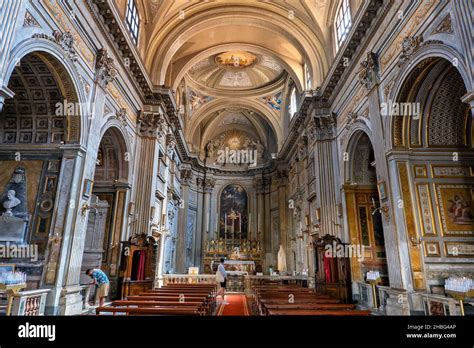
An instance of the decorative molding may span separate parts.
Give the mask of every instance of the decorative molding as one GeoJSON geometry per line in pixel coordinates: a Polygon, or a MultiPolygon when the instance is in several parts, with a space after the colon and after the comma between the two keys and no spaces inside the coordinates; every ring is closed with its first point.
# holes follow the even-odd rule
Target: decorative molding
{"type": "Polygon", "coordinates": [[[358,117],[358,114],[356,112],[350,111],[347,115],[345,128],[348,129],[355,123],[358,117]]]}
{"type": "Polygon", "coordinates": [[[176,137],[172,134],[167,134],[166,137],[166,144],[167,152],[168,156],[172,156],[174,150],[177,143],[176,141],[176,137]]]}
{"type": "Polygon", "coordinates": [[[407,63],[419,49],[425,46],[432,44],[442,44],[443,42],[439,40],[429,40],[424,42],[421,34],[417,36],[408,36],[403,39],[402,44],[402,52],[399,58],[398,62],[398,66],[400,67],[407,63]]]}
{"type": "Polygon", "coordinates": [[[77,53],[74,47],[75,40],[73,36],[69,31],[65,33],[57,30],[53,30],[52,35],[48,35],[44,33],[36,33],[31,37],[38,39],[43,39],[51,41],[59,45],[65,53],[67,58],[71,59],[73,62],[77,62],[77,53]]]}
{"type": "Polygon", "coordinates": [[[41,27],[37,20],[35,19],[29,11],[26,11],[25,14],[23,25],[23,27],[41,27]]]}
{"type": "Polygon", "coordinates": [[[369,90],[374,86],[377,81],[378,64],[378,60],[377,56],[373,51],[368,51],[366,60],[365,60],[360,63],[361,69],[358,74],[358,78],[360,83],[368,90],[369,90]]]}
{"type": "Polygon", "coordinates": [[[415,37],[413,36],[408,36],[404,38],[401,45],[402,49],[402,52],[400,56],[398,61],[398,65],[399,67],[403,65],[410,60],[416,51],[421,47],[423,40],[423,39],[422,35],[419,35],[415,37]]]}
{"type": "Polygon", "coordinates": [[[96,59],[96,66],[95,64],[96,71],[95,80],[100,86],[105,88],[108,84],[114,80],[118,72],[115,66],[114,67],[114,62],[113,58],[109,57],[107,49],[103,48],[98,51],[96,59]]]}
{"type": "Polygon", "coordinates": [[[416,32],[417,27],[422,23],[423,23],[433,7],[439,3],[437,0],[427,0],[422,2],[411,17],[406,19],[406,25],[403,30],[395,39],[381,59],[381,70],[384,71],[389,63],[391,62],[395,55],[399,52],[402,45],[402,42],[406,37],[411,35],[416,32]]]}
{"type": "Polygon", "coordinates": [[[448,14],[433,31],[432,34],[438,34],[442,33],[453,34],[454,32],[451,16],[452,15],[448,14]]]}
{"type": "Polygon", "coordinates": [[[123,127],[126,127],[127,125],[127,110],[124,108],[120,108],[115,115],[115,118],[121,123],[123,127]]]}

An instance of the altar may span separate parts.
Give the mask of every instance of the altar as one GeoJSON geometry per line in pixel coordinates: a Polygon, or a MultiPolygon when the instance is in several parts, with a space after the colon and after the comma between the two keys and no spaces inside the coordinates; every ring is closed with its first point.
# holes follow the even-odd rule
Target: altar
{"type": "MultiPolygon", "coordinates": [[[[245,288],[245,276],[251,275],[255,275],[255,262],[251,260],[224,260],[224,267],[226,271],[228,277],[227,281],[227,285],[226,292],[244,292],[245,288]]],[[[211,263],[211,268],[215,273],[220,262],[219,260],[213,260],[211,263]]]]}

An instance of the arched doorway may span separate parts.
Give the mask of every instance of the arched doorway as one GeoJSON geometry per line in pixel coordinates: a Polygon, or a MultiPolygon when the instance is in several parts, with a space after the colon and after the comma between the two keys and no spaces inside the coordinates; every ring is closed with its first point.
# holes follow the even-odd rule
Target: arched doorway
{"type": "MultiPolygon", "coordinates": [[[[349,160],[346,165],[344,190],[346,199],[348,226],[350,231],[350,244],[357,246],[356,250],[361,250],[363,254],[356,257],[351,257],[351,272],[353,281],[364,281],[368,271],[379,271],[383,285],[389,285],[385,247],[384,232],[381,213],[379,208],[381,200],[385,198],[385,194],[377,185],[377,176],[375,162],[374,150],[369,136],[364,131],[356,131],[350,139],[348,148],[349,160]]],[[[380,182],[380,186],[385,184],[380,182]]]]}
{"type": "Polygon", "coordinates": [[[80,110],[78,106],[78,98],[72,80],[63,65],[48,52],[36,52],[25,55],[13,69],[7,86],[14,94],[13,98],[6,99],[0,117],[0,215],[4,215],[4,203],[13,196],[19,202],[7,216],[0,217],[0,243],[8,242],[30,246],[35,252],[35,257],[18,259],[10,258],[7,262],[16,264],[17,269],[26,273],[29,288],[35,289],[45,285],[51,285],[56,282],[62,233],[66,230],[65,215],[71,212],[69,195],[60,195],[65,186],[69,186],[68,194],[71,192],[72,173],[62,169],[73,167],[74,158],[69,157],[66,162],[63,156],[66,147],[72,147],[80,141],[80,110]]]}
{"type": "Polygon", "coordinates": [[[128,180],[128,160],[127,149],[122,135],[117,128],[112,127],[105,132],[100,143],[96,163],[92,194],[85,240],[84,255],[81,270],[81,283],[86,283],[90,280],[85,274],[85,269],[99,267],[109,276],[111,282],[110,297],[115,298],[118,291],[117,287],[120,256],[120,242],[127,239],[124,233],[125,224],[127,215],[125,211],[127,197],[130,187],[128,180]]]}
{"type": "Polygon", "coordinates": [[[474,182],[472,174],[472,162],[473,128],[469,105],[461,101],[467,92],[465,80],[456,66],[446,59],[439,57],[429,57],[417,62],[407,74],[399,90],[395,91],[396,100],[405,112],[392,116],[391,140],[394,151],[388,159],[394,164],[400,189],[400,197],[403,201],[402,222],[398,228],[405,229],[410,268],[414,289],[444,294],[444,281],[451,273],[473,278],[471,255],[467,251],[472,245],[474,238],[474,220],[472,212],[474,182]],[[442,272],[437,267],[441,262],[448,265],[442,272]],[[418,109],[418,114],[409,112],[418,109]]]}

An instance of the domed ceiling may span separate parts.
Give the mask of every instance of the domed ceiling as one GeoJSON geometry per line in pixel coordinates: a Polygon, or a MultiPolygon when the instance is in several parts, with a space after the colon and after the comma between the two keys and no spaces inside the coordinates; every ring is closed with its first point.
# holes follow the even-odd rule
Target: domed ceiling
{"type": "Polygon", "coordinates": [[[286,72],[276,60],[269,56],[254,53],[245,51],[226,51],[209,57],[200,61],[191,68],[188,72],[188,76],[199,85],[218,90],[251,90],[270,85],[280,80],[286,76],[286,72]]]}

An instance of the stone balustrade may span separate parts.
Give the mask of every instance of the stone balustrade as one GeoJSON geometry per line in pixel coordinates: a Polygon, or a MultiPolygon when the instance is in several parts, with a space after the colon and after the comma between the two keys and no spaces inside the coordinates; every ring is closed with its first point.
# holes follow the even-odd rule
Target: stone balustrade
{"type": "Polygon", "coordinates": [[[22,316],[40,316],[44,315],[47,295],[51,289],[38,289],[40,290],[22,291],[15,294],[14,293],[11,315],[22,316]]]}
{"type": "MultiPolygon", "coordinates": [[[[252,286],[271,282],[275,282],[289,284],[296,284],[304,286],[308,286],[308,277],[302,276],[280,276],[278,275],[274,276],[266,275],[262,276],[238,274],[233,274],[230,271],[227,287],[227,291],[234,292],[246,292],[250,293],[252,286]]],[[[216,284],[216,276],[212,274],[195,275],[181,274],[164,274],[161,282],[156,283],[161,283],[165,286],[169,284],[216,284]]]]}

